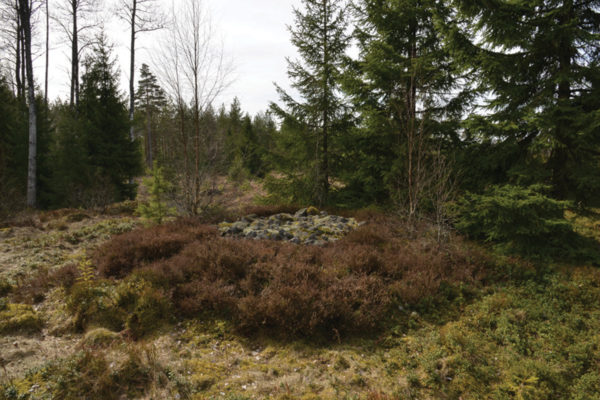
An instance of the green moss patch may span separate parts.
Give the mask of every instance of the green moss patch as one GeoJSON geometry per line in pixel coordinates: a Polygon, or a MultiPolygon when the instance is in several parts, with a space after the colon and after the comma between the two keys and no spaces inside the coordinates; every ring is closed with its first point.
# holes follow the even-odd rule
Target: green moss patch
{"type": "Polygon", "coordinates": [[[6,304],[4,307],[0,308],[0,334],[25,333],[32,333],[39,332],[42,328],[44,324],[43,320],[41,317],[31,306],[22,304],[6,304]]]}

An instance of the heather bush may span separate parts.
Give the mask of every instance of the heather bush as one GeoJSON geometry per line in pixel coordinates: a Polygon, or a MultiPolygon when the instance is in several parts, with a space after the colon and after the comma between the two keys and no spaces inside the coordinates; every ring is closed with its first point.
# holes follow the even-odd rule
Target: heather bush
{"type": "Polygon", "coordinates": [[[371,332],[383,327],[397,302],[414,304],[437,295],[442,285],[457,285],[461,282],[477,282],[484,278],[493,262],[480,252],[459,242],[454,246],[438,247],[434,239],[409,240],[408,233],[393,219],[384,220],[379,216],[338,242],[321,247],[296,245],[282,242],[242,240],[219,237],[214,229],[187,220],[141,229],[115,237],[97,251],[95,261],[100,275],[109,278],[128,277],[118,285],[117,306],[119,312],[129,315],[125,323],[134,337],[142,336],[166,321],[159,318],[171,308],[182,317],[229,318],[242,333],[252,334],[263,331],[282,336],[334,336],[342,334],[371,332]]]}
{"type": "Polygon", "coordinates": [[[208,235],[214,235],[215,229],[207,226],[195,224],[193,220],[180,220],[163,225],[138,229],[118,236],[99,247],[95,252],[93,258],[100,274],[109,277],[123,278],[135,268],[143,264],[170,257],[177,253],[188,243],[208,235]]]}

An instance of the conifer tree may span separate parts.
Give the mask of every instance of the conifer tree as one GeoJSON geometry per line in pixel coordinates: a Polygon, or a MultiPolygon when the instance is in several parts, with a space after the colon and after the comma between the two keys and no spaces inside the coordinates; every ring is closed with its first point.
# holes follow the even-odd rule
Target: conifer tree
{"type": "Polygon", "coordinates": [[[436,26],[436,17],[439,5],[429,0],[400,0],[395,1],[363,0],[357,2],[356,12],[358,20],[355,36],[358,40],[359,58],[349,63],[343,86],[351,96],[354,104],[361,113],[360,129],[354,130],[345,147],[349,166],[345,182],[356,192],[370,194],[368,201],[383,201],[391,195],[397,195],[405,206],[408,217],[414,217],[419,209],[428,179],[428,148],[433,140],[447,140],[456,135],[458,119],[462,110],[464,94],[458,92],[456,68],[443,45],[441,35],[436,26]]]}
{"type": "Polygon", "coordinates": [[[150,220],[158,224],[162,223],[165,217],[175,214],[175,208],[169,207],[166,200],[169,192],[173,190],[173,185],[166,179],[162,168],[154,161],[152,172],[152,178],[144,178],[144,184],[149,187],[149,193],[150,197],[148,202],[140,204],[138,211],[143,218],[150,220]]]}
{"type": "Polygon", "coordinates": [[[453,0],[453,4],[458,11],[454,16],[457,21],[448,32],[449,41],[466,66],[479,70],[479,89],[485,96],[488,116],[473,119],[469,127],[471,132],[500,145],[512,143],[521,150],[519,160],[509,163],[509,175],[514,182],[527,184],[541,181],[552,184],[555,196],[586,202],[600,199],[600,135],[599,131],[600,43],[600,1],[558,1],[542,0],[503,2],[492,2],[488,7],[480,7],[478,3],[468,0],[453,0]]]}
{"type": "Polygon", "coordinates": [[[155,139],[153,133],[154,120],[161,109],[166,103],[166,97],[164,92],[158,83],[157,79],[146,64],[142,64],[140,72],[140,79],[138,85],[138,89],[135,96],[136,108],[141,115],[143,120],[144,132],[144,139],[145,157],[148,168],[152,168],[154,159],[154,145],[155,139]]]}
{"type": "MultiPolygon", "coordinates": [[[[295,25],[290,28],[293,44],[299,52],[301,60],[288,60],[288,75],[292,81],[292,86],[300,93],[301,99],[297,100],[277,85],[277,89],[284,107],[272,103],[271,109],[281,118],[294,120],[309,133],[314,143],[314,172],[305,171],[304,179],[312,184],[312,198],[320,204],[328,202],[329,183],[332,172],[331,167],[332,145],[343,130],[348,119],[346,111],[339,93],[339,80],[343,59],[350,39],[346,34],[347,22],[343,0],[302,0],[303,10],[295,9],[295,25]]],[[[305,163],[310,165],[312,161],[307,159],[305,163]]]]}
{"type": "Polygon", "coordinates": [[[82,77],[79,110],[79,116],[85,127],[85,139],[89,162],[95,176],[106,181],[114,191],[116,198],[111,200],[121,200],[134,197],[135,192],[135,186],[129,183],[130,179],[140,172],[140,164],[138,144],[129,140],[129,119],[126,105],[118,89],[118,77],[115,66],[110,54],[111,50],[104,35],[100,35],[93,53],[84,62],[85,72],[82,77]]]}

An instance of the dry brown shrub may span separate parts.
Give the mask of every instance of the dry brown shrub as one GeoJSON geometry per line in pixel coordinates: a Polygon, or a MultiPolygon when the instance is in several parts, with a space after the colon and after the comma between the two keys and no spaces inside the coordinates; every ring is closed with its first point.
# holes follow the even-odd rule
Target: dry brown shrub
{"type": "Polygon", "coordinates": [[[343,242],[348,242],[352,244],[357,244],[371,246],[378,246],[382,245],[390,240],[391,232],[387,229],[385,227],[379,226],[373,223],[371,223],[351,232],[343,238],[343,242]]]}
{"type": "Polygon", "coordinates": [[[385,393],[377,391],[372,391],[368,393],[366,400],[398,400],[401,398],[393,395],[389,395],[385,393]]]}
{"type": "Polygon", "coordinates": [[[36,213],[32,211],[26,210],[13,215],[8,216],[4,221],[0,221],[0,228],[9,227],[30,227],[38,229],[42,229],[42,225],[36,213]]]}
{"type": "Polygon", "coordinates": [[[338,242],[321,247],[297,245],[282,242],[243,240],[219,237],[215,229],[186,220],[155,227],[137,230],[114,238],[98,251],[96,262],[101,275],[105,277],[123,277],[133,272],[164,292],[181,315],[190,317],[211,315],[231,318],[242,332],[253,333],[264,331],[285,336],[335,335],[339,333],[364,332],[376,329],[384,323],[395,301],[415,303],[428,296],[435,296],[442,283],[457,284],[464,282],[476,283],[485,277],[491,262],[484,254],[458,240],[444,247],[438,246],[434,238],[423,234],[408,233],[397,219],[390,218],[379,222],[371,221],[338,242]]]}
{"type": "Polygon", "coordinates": [[[75,284],[81,273],[76,263],[70,263],[52,272],[50,280],[51,283],[62,286],[67,289],[71,288],[75,284]]]}
{"type": "Polygon", "coordinates": [[[62,208],[64,209],[59,209],[47,211],[43,212],[39,214],[39,218],[41,222],[46,222],[62,218],[66,216],[71,214],[80,213],[81,211],[76,209],[70,208],[62,208]]]}
{"type": "Polygon", "coordinates": [[[22,303],[39,303],[43,301],[49,288],[52,286],[51,274],[47,268],[40,268],[32,275],[26,279],[17,283],[17,288],[13,292],[12,296],[15,301],[22,303]]]}
{"type": "Polygon", "coordinates": [[[106,277],[112,277],[121,278],[130,273],[133,269],[158,260],[168,258],[178,253],[186,244],[198,239],[216,234],[216,228],[197,224],[192,220],[182,219],[168,224],[138,229],[117,236],[99,247],[93,254],[93,260],[100,274],[106,277]]]}
{"type": "Polygon", "coordinates": [[[16,290],[13,290],[12,297],[15,301],[22,303],[38,303],[44,300],[49,290],[54,287],[62,286],[68,289],[73,285],[80,274],[76,264],[68,264],[57,269],[51,270],[47,268],[41,268],[26,279],[18,282],[16,290]]]}

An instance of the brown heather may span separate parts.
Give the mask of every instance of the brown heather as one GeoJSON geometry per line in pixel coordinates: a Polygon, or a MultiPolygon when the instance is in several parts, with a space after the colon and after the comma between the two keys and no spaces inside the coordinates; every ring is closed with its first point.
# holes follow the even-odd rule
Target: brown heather
{"type": "Polygon", "coordinates": [[[164,225],[140,229],[115,237],[97,250],[93,258],[101,277],[121,279],[130,275],[150,282],[154,288],[167,295],[175,310],[183,317],[224,317],[232,320],[241,332],[251,334],[262,331],[287,336],[324,335],[330,337],[345,333],[357,333],[377,330],[388,318],[393,305],[403,303],[415,304],[425,297],[435,296],[442,283],[453,285],[463,282],[476,282],[484,278],[491,261],[479,251],[454,238],[452,243],[440,248],[426,232],[421,232],[416,238],[407,236],[400,221],[375,215],[368,223],[338,242],[321,247],[295,245],[282,242],[241,240],[220,237],[214,228],[186,219],[164,225]]]}

